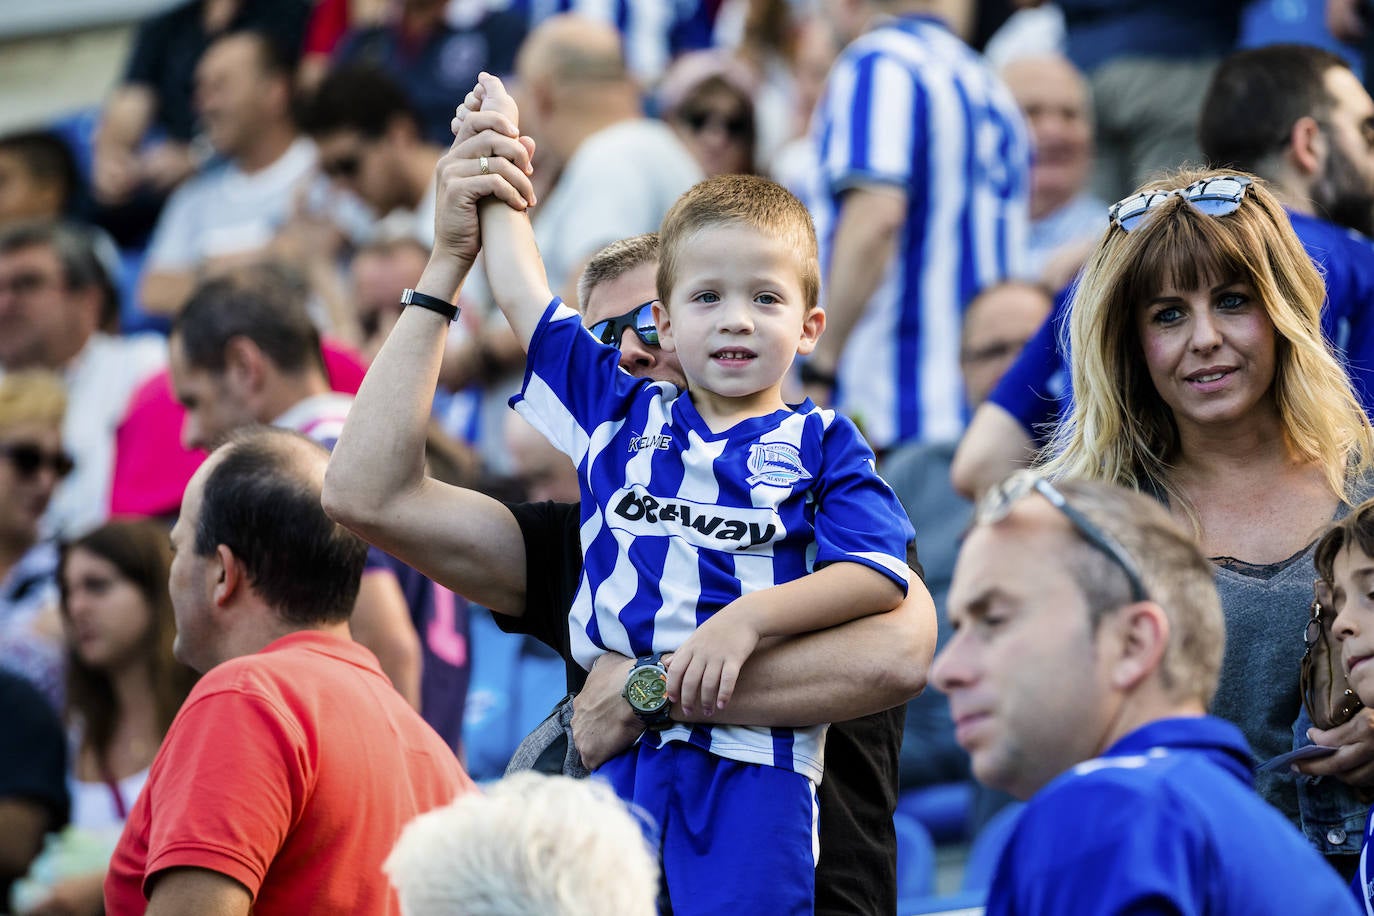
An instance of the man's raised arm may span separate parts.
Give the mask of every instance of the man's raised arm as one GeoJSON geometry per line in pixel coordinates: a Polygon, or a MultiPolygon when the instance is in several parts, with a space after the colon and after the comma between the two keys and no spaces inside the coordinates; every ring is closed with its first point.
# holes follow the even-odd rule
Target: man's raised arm
{"type": "MultiPolygon", "coordinates": [[[[334,519],[444,586],[490,608],[516,616],[523,612],[526,567],[520,530],[509,510],[499,502],[475,491],[451,487],[426,476],[424,465],[425,434],[449,325],[441,315],[421,307],[406,308],[370,367],[330,461],[323,492],[324,508],[334,519]]],[[[534,198],[527,174],[532,146],[527,139],[485,131],[457,141],[437,165],[436,241],[433,252],[415,290],[449,302],[465,278],[480,247],[476,202],[489,196],[499,198],[501,209],[526,207],[534,198]],[[480,172],[479,157],[488,157],[489,171],[480,172]]]]}

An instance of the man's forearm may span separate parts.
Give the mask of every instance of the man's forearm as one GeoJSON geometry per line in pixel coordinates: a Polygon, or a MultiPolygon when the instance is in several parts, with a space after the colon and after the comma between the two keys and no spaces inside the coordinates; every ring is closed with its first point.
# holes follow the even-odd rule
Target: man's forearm
{"type": "Polygon", "coordinates": [[[196,273],[192,270],[179,271],[169,270],[152,270],[144,277],[139,291],[141,308],[149,314],[171,317],[180,312],[196,287],[196,273]]]}
{"type": "MultiPolygon", "coordinates": [[[[424,308],[405,308],[365,376],[330,461],[323,492],[325,509],[339,522],[367,531],[396,499],[419,488],[424,479],[424,447],[434,392],[443,356],[448,326],[441,316],[424,308]]],[[[468,265],[438,254],[428,263],[416,287],[418,291],[449,301],[465,276],[468,265]]]]}
{"type": "Polygon", "coordinates": [[[864,617],[836,627],[761,644],[743,666],[731,702],[704,722],[767,726],[801,726],[848,720],[880,711],[902,703],[919,694],[925,685],[936,642],[936,622],[934,604],[923,583],[912,575],[906,599],[893,611],[864,617]]]}
{"type": "MultiPolygon", "coordinates": [[[[426,432],[447,329],[442,317],[424,308],[405,308],[366,375],[330,461],[323,490],[324,508],[333,518],[443,586],[485,606],[518,617],[523,611],[525,556],[519,525],[506,506],[479,492],[445,485],[426,476],[424,464],[426,432]]],[[[441,298],[450,299],[471,263],[435,255],[417,284],[418,291],[441,298]]]]}
{"type": "Polygon", "coordinates": [[[1016,418],[998,404],[988,401],[978,407],[957,448],[951,467],[951,482],[955,490],[968,499],[976,499],[985,491],[1019,469],[1030,465],[1035,455],[1034,442],[1016,418]]]}
{"type": "Polygon", "coordinates": [[[896,189],[856,189],[846,193],[837,227],[826,286],[826,328],[816,347],[810,362],[822,371],[833,372],[852,331],[883,279],[895,255],[897,241],[905,215],[906,196],[896,189]]]}

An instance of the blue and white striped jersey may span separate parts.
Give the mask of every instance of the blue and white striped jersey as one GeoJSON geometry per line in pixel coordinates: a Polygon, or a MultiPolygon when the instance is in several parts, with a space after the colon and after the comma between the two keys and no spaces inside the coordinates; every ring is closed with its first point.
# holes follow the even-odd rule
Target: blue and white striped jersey
{"type": "MultiPolygon", "coordinates": [[[[618,368],[616,351],[595,341],[582,327],[579,315],[555,298],[532,339],[524,387],[511,404],[577,464],[582,486],[581,531],[585,566],[570,617],[571,649],[584,668],[609,649],[631,657],[677,649],[699,624],[743,594],[793,580],[833,561],[857,562],[883,572],[906,589],[905,556],[912,529],[892,490],[875,473],[872,453],[849,420],[808,403],[742,422],[722,433],[711,432],[687,396],[670,384],[634,379],[618,368]]],[[[675,726],[644,740],[691,742],[721,757],[786,768],[820,781],[824,728],[797,729],[720,726],[675,726]]]]}
{"type": "Polygon", "coordinates": [[[981,288],[1018,273],[1028,240],[1029,138],[1021,114],[1009,93],[977,54],[935,19],[913,16],[881,24],[849,45],[834,64],[811,127],[821,166],[807,200],[817,225],[823,271],[828,276],[843,193],[860,185],[894,185],[907,194],[907,213],[892,262],[851,334],[840,362],[837,407],[855,418],[875,447],[886,448],[905,441],[949,441],[958,437],[966,418],[958,362],[962,310],[981,288]]]}

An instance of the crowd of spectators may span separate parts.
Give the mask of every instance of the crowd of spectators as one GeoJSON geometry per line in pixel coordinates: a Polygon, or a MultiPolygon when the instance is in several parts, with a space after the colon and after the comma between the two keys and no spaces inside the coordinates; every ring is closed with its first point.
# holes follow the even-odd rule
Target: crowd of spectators
{"type": "MultiPolygon", "coordinates": [[[[923,690],[931,654],[956,638],[946,609],[962,537],[975,523],[974,499],[1020,467],[1145,491],[1193,530],[1219,584],[1227,647],[1211,712],[1240,726],[1255,761],[1313,742],[1341,753],[1257,778],[1259,793],[1345,878],[1357,868],[1374,745],[1355,724],[1310,735],[1298,701],[1298,666],[1316,536],[1369,494],[1374,388],[1374,102],[1361,81],[1366,29],[1356,2],[1309,3],[1307,20],[1271,0],[1107,4],[1090,0],[181,0],[136,26],[126,65],[86,132],[62,116],[0,137],[0,706],[20,709],[18,752],[0,751],[0,857],[0,913],[101,913],[105,867],[183,699],[208,668],[177,661],[165,535],[210,453],[261,425],[295,431],[356,463],[362,435],[403,469],[371,486],[323,487],[325,510],[371,541],[348,616],[352,636],[476,781],[499,779],[513,755],[555,773],[594,770],[644,732],[619,694],[633,659],[617,656],[585,670],[573,659],[565,624],[581,575],[578,467],[506,406],[527,381],[526,356],[477,254],[423,397],[353,401],[424,275],[444,251],[478,251],[477,181],[529,161],[530,219],[548,284],[636,377],[686,388],[682,367],[654,331],[659,226],[679,196],[704,179],[740,173],[775,180],[805,203],[816,225],[826,331],[783,381],[784,395],[852,418],[916,531],[912,562],[927,590],[894,610],[759,648],[722,723],[780,727],[832,723],[818,799],[816,913],[875,912],[941,906],[909,867],[923,837],[966,843],[1007,804],[1015,779],[986,779],[959,734],[944,691],[923,690]],[[1185,311],[1204,280],[1286,299],[1265,312],[1282,341],[1261,380],[1278,406],[1220,428],[1169,387],[1162,325],[1127,321],[1126,285],[1185,311]],[[455,137],[455,113],[484,71],[506,80],[519,107],[518,138],[455,137]],[[1272,253],[1260,269],[1207,227],[1217,211],[1272,253]],[[1193,235],[1183,242],[1108,214],[1117,199],[1193,235]],[[1213,211],[1184,210],[1238,170],[1213,211]],[[449,529],[411,521],[442,506],[449,529]]],[[[490,831],[495,844],[584,842],[533,823],[560,810],[622,812],[596,793],[516,780],[482,804],[464,798],[407,829],[386,871],[414,912],[437,912],[469,891],[464,873],[435,871],[423,848],[445,831],[490,831]]],[[[534,877],[500,874],[473,858],[471,879],[516,881],[537,901],[534,877]]],[[[467,782],[444,765],[440,805],[467,782]]],[[[658,871],[634,859],[634,880],[652,885],[658,871]]],[[[138,894],[126,860],[120,902],[138,894]]]]}

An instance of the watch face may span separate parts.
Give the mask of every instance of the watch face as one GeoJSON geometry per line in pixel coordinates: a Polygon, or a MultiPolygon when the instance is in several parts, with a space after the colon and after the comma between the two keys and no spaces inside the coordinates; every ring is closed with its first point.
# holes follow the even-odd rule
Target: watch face
{"type": "Polygon", "coordinates": [[[631,674],[626,685],[625,692],[626,699],[635,710],[648,713],[656,711],[666,703],[666,675],[659,667],[646,665],[635,669],[631,674]]]}

